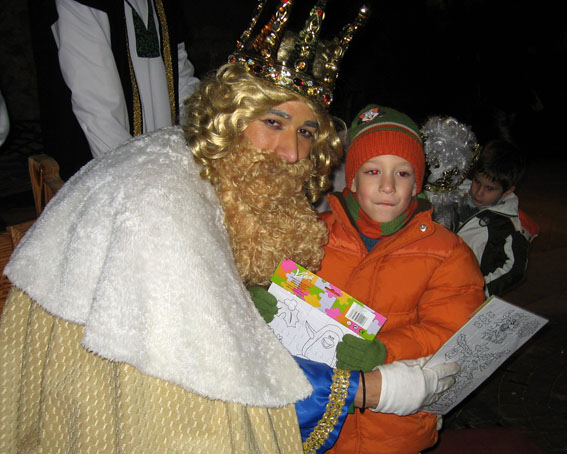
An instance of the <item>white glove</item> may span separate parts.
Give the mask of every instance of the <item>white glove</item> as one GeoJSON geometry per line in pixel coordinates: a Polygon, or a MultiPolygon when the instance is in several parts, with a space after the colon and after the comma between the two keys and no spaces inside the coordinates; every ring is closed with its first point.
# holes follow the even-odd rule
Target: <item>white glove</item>
{"type": "Polygon", "coordinates": [[[384,413],[392,413],[403,416],[415,413],[421,408],[438,400],[441,393],[451,387],[455,382],[454,375],[459,372],[460,366],[454,362],[424,367],[430,356],[412,360],[403,360],[376,367],[381,371],[382,379],[382,384],[379,404],[372,411],[384,413]]]}

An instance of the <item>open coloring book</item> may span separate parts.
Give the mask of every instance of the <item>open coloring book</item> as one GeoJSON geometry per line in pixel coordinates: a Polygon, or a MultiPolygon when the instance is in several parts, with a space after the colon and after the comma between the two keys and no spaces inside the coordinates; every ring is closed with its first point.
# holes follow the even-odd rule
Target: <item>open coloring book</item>
{"type": "Polygon", "coordinates": [[[385,324],[385,318],[335,286],[290,260],[283,259],[272,277],[272,283],[268,289],[278,300],[278,313],[269,325],[280,341],[292,355],[324,363],[334,367],[336,363],[336,347],[344,335],[348,333],[370,340],[374,339],[378,330],[385,324]]]}
{"type": "Polygon", "coordinates": [[[469,321],[446,342],[433,356],[429,361],[427,365],[434,365],[442,363],[456,361],[461,365],[461,371],[457,374],[455,385],[441,395],[440,399],[433,404],[422,409],[428,412],[445,415],[482,383],[487,378],[508,358],[541,328],[546,324],[548,320],[493,296],[486,301],[483,306],[472,315],[469,321]]]}

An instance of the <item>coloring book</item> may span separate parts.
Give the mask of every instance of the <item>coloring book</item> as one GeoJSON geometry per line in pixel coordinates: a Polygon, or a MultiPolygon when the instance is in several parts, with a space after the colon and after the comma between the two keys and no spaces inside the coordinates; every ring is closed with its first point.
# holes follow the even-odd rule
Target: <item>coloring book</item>
{"type": "Polygon", "coordinates": [[[450,389],[443,393],[438,401],[422,409],[424,411],[444,415],[450,411],[492,374],[500,365],[516,351],[542,327],[546,324],[548,320],[496,297],[492,296],[472,315],[468,322],[449,339],[433,356],[429,361],[427,365],[434,365],[442,363],[456,361],[462,367],[456,378],[456,383],[450,389]]]}
{"type": "Polygon", "coordinates": [[[290,260],[284,258],[272,276],[272,283],[268,289],[278,300],[278,313],[269,325],[283,345],[292,355],[324,363],[334,367],[336,363],[336,347],[345,334],[352,334],[369,340],[373,339],[387,319],[330,283],[290,260]]]}

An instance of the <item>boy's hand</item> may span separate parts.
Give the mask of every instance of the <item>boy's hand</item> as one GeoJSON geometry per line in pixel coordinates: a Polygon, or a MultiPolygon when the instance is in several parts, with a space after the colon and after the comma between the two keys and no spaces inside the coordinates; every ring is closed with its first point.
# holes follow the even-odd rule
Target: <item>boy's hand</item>
{"type": "Polygon", "coordinates": [[[258,286],[253,286],[248,289],[250,293],[252,299],[257,309],[261,315],[264,319],[266,323],[270,323],[278,312],[277,301],[276,297],[270,293],[262,287],[258,286]]]}
{"type": "Polygon", "coordinates": [[[337,347],[337,362],[336,367],[340,369],[353,370],[361,370],[364,372],[372,371],[378,365],[384,364],[386,357],[386,347],[376,338],[371,341],[354,336],[347,333],[337,347]]]}

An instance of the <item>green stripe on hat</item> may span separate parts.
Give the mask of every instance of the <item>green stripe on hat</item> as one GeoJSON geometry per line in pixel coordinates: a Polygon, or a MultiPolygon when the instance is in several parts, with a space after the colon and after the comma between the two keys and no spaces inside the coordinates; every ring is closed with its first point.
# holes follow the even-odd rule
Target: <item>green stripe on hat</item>
{"type": "Polygon", "coordinates": [[[410,117],[394,109],[374,104],[370,104],[360,111],[352,122],[349,132],[350,142],[346,157],[345,175],[347,187],[350,187],[356,173],[363,163],[376,156],[389,154],[399,156],[411,163],[415,173],[417,189],[421,191],[425,169],[425,157],[419,127],[410,117]]]}
{"type": "Polygon", "coordinates": [[[402,123],[388,122],[381,123],[372,123],[360,130],[356,135],[353,140],[353,141],[368,134],[381,131],[390,131],[402,133],[410,136],[420,144],[422,144],[421,136],[418,134],[411,128],[402,123]]]}
{"type": "Polygon", "coordinates": [[[390,124],[393,126],[397,126],[413,133],[418,141],[421,143],[421,136],[418,125],[408,116],[392,108],[376,105],[378,104],[370,104],[361,110],[352,121],[349,133],[350,144],[361,133],[370,127],[383,124],[390,124]]]}

